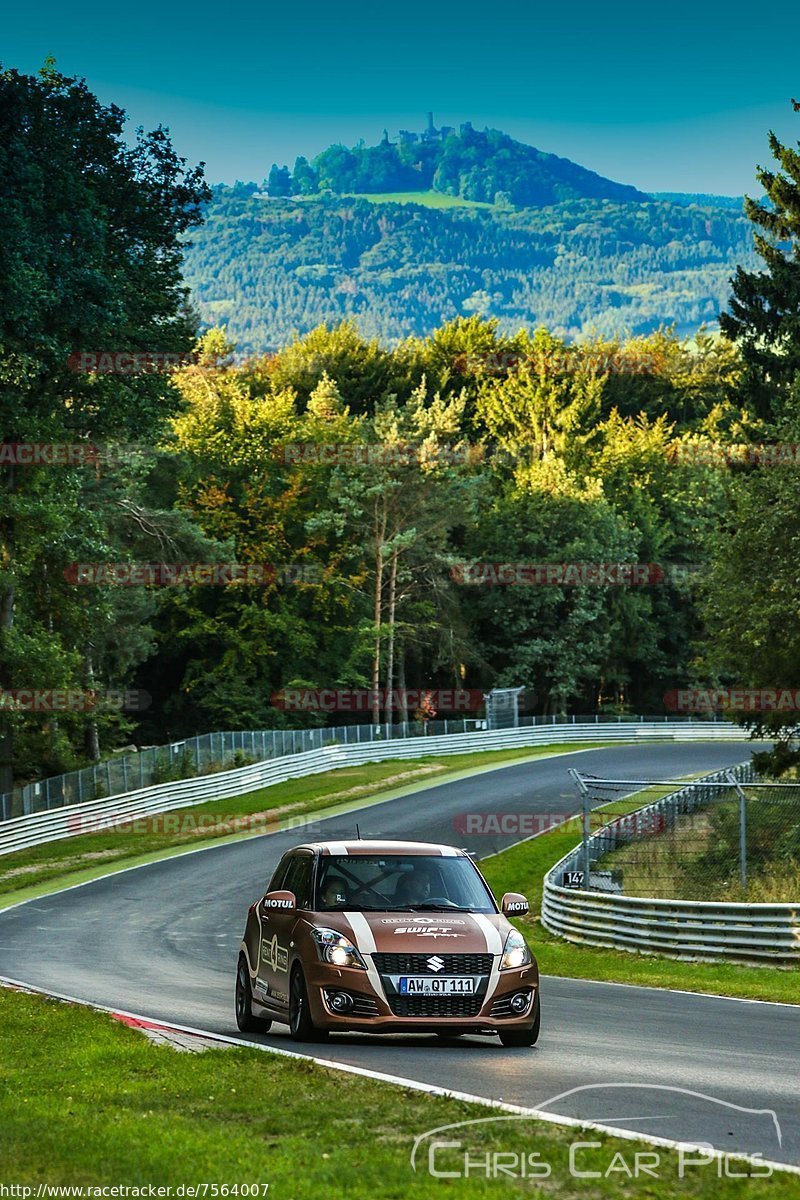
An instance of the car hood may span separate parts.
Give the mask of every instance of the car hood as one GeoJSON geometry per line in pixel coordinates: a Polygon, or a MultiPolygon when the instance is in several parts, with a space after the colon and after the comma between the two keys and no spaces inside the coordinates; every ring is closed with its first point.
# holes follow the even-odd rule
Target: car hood
{"type": "Polygon", "coordinates": [[[483,953],[500,954],[511,926],[502,914],[443,913],[420,913],[338,912],[317,915],[315,923],[336,929],[348,936],[361,951],[369,953],[483,953]]]}

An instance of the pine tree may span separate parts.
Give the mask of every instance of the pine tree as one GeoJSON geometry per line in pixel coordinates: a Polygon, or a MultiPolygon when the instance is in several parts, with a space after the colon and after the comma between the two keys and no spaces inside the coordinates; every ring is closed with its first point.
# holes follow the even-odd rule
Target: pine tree
{"type": "Polygon", "coordinates": [[[756,228],[755,244],[767,270],[750,272],[739,267],[732,281],[733,291],[729,313],[720,315],[720,323],[724,332],[739,343],[746,366],[743,383],[746,399],[759,416],[779,420],[784,414],[792,383],[800,369],[800,155],[797,150],[784,146],[771,131],[768,143],[780,170],[757,169],[757,178],[767,194],[761,202],[746,197],[744,209],[756,228]]]}

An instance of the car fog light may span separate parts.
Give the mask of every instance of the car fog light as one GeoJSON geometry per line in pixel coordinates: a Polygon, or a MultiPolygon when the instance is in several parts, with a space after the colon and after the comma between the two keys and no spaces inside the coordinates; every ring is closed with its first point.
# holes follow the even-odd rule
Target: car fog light
{"type": "Polygon", "coordinates": [[[510,1001],[510,1008],[516,1013],[522,1013],[526,1011],[529,1003],[529,995],[523,991],[514,995],[510,1001]]]}
{"type": "Polygon", "coordinates": [[[345,1013],[350,1011],[353,1007],[353,1000],[352,996],[345,992],[333,992],[328,994],[328,1002],[332,1011],[336,1013],[345,1013]]]}

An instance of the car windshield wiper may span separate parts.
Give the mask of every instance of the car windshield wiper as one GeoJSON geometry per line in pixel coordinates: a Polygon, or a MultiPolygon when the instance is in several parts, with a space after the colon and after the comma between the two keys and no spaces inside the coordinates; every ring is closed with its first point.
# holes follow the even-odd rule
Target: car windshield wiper
{"type": "Polygon", "coordinates": [[[433,911],[446,913],[453,912],[471,912],[472,908],[452,905],[445,906],[435,903],[432,904],[426,903],[407,904],[402,911],[433,911]]]}

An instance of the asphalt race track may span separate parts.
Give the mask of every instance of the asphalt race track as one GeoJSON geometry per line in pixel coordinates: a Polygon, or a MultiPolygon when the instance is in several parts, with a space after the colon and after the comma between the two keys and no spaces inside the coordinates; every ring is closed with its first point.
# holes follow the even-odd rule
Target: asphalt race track
{"type": "MultiPolygon", "coordinates": [[[[432,1037],[335,1036],[327,1045],[308,1047],[314,1055],[445,1087],[655,1135],[800,1164],[800,1008],[563,979],[544,978],[542,1035],[535,1049],[504,1049],[490,1036],[440,1042],[432,1037]]],[[[260,893],[283,850],[305,837],[296,831],[259,837],[160,862],[25,904],[0,915],[0,974],[42,988],[164,1020],[236,1035],[232,1003],[235,965],[247,907],[260,893]]],[[[461,779],[360,811],[361,835],[440,841],[468,847],[482,857],[519,839],[519,834],[489,836],[461,834],[454,823],[467,812],[571,813],[578,807],[567,767],[618,777],[667,777],[717,769],[746,759],[753,746],[742,743],[661,744],[615,747],[508,766],[472,779],[461,779]]],[[[318,824],[308,839],[353,837],[355,817],[339,816],[318,824]]],[[[272,1034],[250,1039],[294,1049],[284,1027],[276,1025],[272,1034]]]]}

